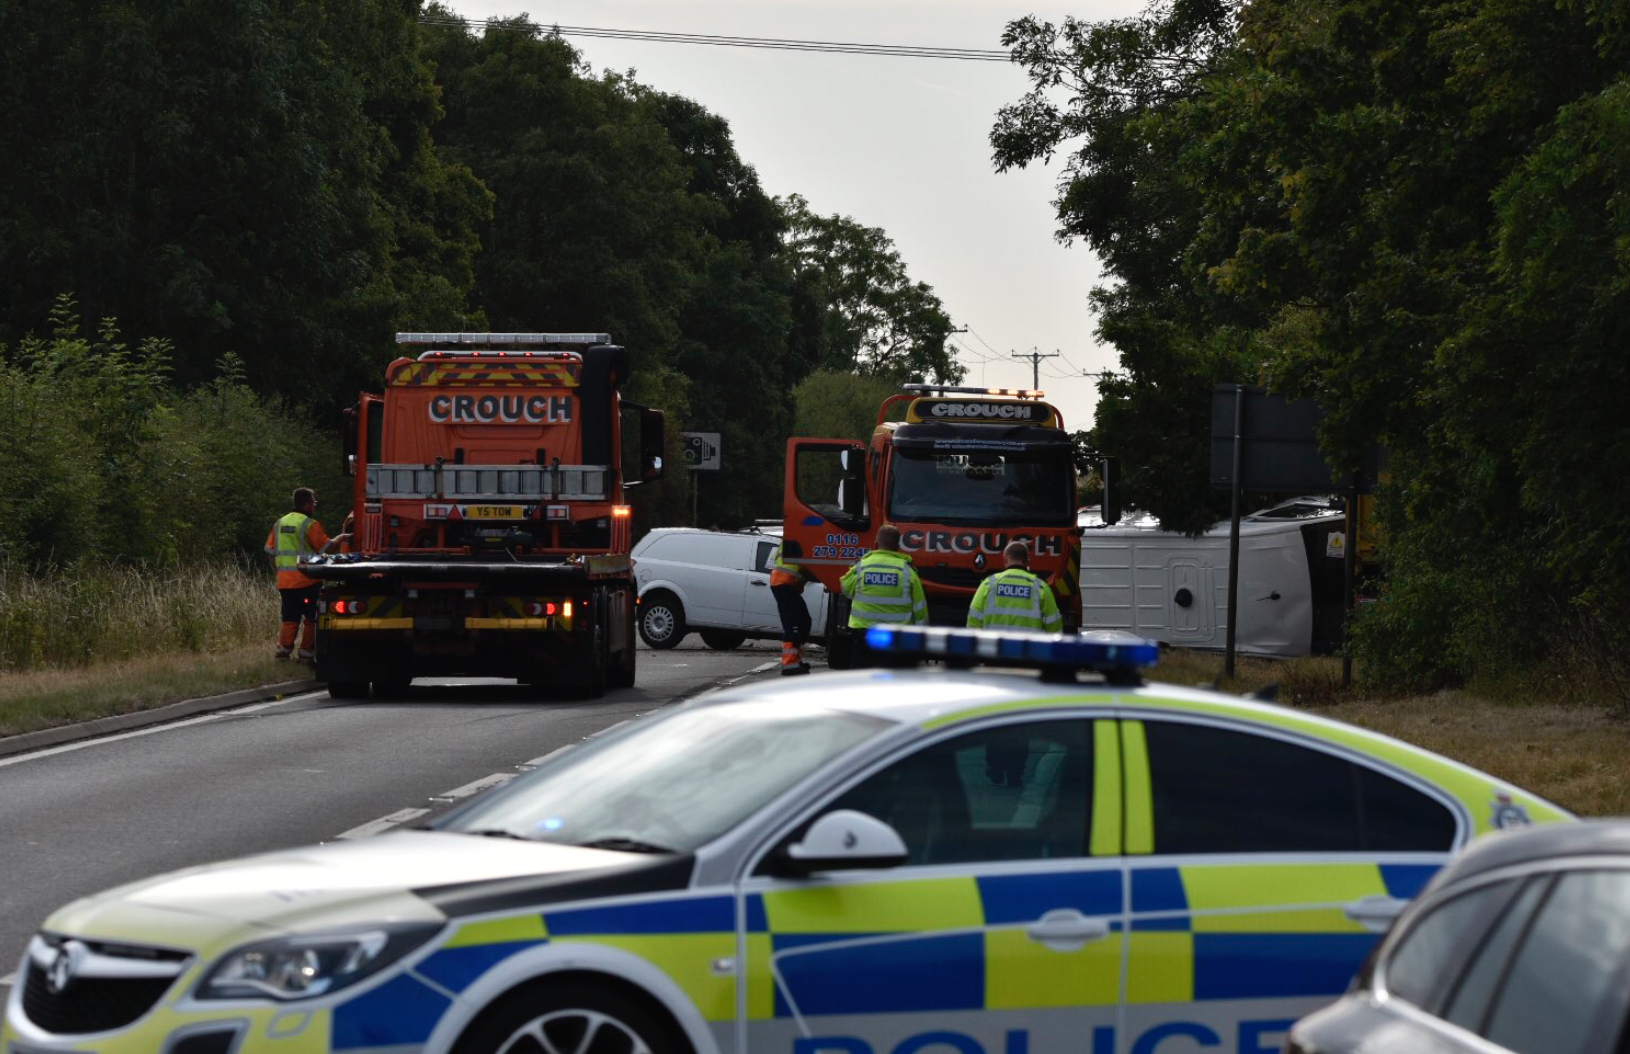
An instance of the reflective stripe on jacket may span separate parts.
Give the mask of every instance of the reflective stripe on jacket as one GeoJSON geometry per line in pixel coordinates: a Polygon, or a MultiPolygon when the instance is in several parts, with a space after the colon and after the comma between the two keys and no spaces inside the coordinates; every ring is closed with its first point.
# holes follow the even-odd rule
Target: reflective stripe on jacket
{"type": "Polygon", "coordinates": [[[845,573],[841,582],[842,590],[852,601],[848,624],[850,628],[866,628],[881,624],[925,624],[928,619],[926,600],[920,580],[908,557],[898,552],[874,550],[867,553],[845,573]]]}
{"type": "Polygon", "coordinates": [[[967,624],[970,628],[1011,628],[1055,632],[1061,631],[1063,622],[1052,591],[1040,578],[1021,568],[1014,567],[994,574],[982,582],[970,605],[967,624]]]}

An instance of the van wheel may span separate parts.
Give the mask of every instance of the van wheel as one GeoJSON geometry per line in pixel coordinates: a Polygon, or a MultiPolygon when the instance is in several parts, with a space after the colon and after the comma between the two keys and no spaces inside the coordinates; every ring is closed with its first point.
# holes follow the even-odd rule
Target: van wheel
{"type": "Polygon", "coordinates": [[[545,986],[542,982],[516,991],[483,1013],[454,1047],[454,1054],[687,1054],[689,1048],[672,1023],[635,1000],[579,982],[545,986]]]}
{"type": "Polygon", "coordinates": [[[700,630],[700,637],[707,647],[717,650],[732,650],[743,644],[747,638],[745,633],[714,629],[700,630]]]}
{"type": "Polygon", "coordinates": [[[668,649],[677,646],[687,633],[682,606],[673,594],[659,591],[651,593],[641,601],[638,627],[641,638],[653,649],[668,649]]]}

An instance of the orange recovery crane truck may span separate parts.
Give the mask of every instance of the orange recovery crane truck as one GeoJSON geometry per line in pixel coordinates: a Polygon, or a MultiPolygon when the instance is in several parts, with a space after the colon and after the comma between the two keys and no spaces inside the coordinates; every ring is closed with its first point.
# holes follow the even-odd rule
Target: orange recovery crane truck
{"type": "Polygon", "coordinates": [[[400,692],[416,676],[461,675],[512,677],[547,690],[563,688],[591,696],[635,682],[635,650],[631,507],[625,503],[625,489],[660,477],[664,415],[621,399],[630,377],[629,354],[605,333],[401,333],[396,343],[423,351],[388,365],[383,395],[364,394],[348,413],[344,434],[347,472],[355,478],[352,553],[303,560],[301,570],[320,581],[316,673],[336,698],[400,692]]]}
{"type": "Polygon", "coordinates": [[[848,605],[838,585],[843,573],[874,544],[877,528],[887,521],[901,529],[901,550],[911,557],[924,586],[931,623],[963,626],[972,597],[985,576],[1003,569],[1002,550],[1012,540],[1024,541],[1031,551],[1030,570],[1052,586],[1068,633],[1078,631],[1083,620],[1079,578],[1082,530],[1077,526],[1073,445],[1060,413],[1037,391],[912,384],[883,401],[870,441],[794,438],[788,442],[784,491],[784,558],[807,567],[832,595],[825,629],[830,663],[842,667],[849,657],[848,605]]]}

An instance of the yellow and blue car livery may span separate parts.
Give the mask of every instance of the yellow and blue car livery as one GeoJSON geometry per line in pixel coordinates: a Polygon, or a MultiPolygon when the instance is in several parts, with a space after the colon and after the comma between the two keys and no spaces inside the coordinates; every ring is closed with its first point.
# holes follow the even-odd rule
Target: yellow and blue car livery
{"type": "MultiPolygon", "coordinates": [[[[282,852],[177,872],[72,903],[47,920],[25,955],[0,1034],[2,1054],[386,1054],[508,1054],[559,1049],[648,1051],[652,1054],[1265,1054],[1279,1049],[1293,1020],[1337,998],[1394,915],[1475,834],[1504,826],[1571,819],[1562,809],[1485,774],[1389,738],[1271,704],[1111,677],[1103,684],[988,670],[863,671],[738,688],[647,717],[556,758],[427,829],[282,852]],[[760,728],[787,772],[777,788],[696,845],[643,845],[627,834],[564,845],[548,833],[572,827],[557,793],[579,751],[603,773],[640,765],[704,717],[713,728],[760,728]],[[826,821],[852,824],[828,856],[792,866],[826,821]],[[806,745],[816,730],[843,726],[826,755],[806,745]]],[[[718,759],[700,759],[688,805],[703,814],[740,789],[718,759]]],[[[614,812],[627,819],[650,805],[632,797],[614,812]]],[[[758,757],[741,778],[766,779],[758,757]]]]}

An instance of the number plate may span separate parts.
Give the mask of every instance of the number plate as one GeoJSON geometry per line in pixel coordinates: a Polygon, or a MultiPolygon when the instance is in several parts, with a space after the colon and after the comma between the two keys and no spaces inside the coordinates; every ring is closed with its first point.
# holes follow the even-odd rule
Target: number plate
{"type": "Polygon", "coordinates": [[[466,519],[479,520],[519,520],[525,518],[524,508],[520,506],[504,505],[468,505],[462,507],[462,514],[466,519]]]}

